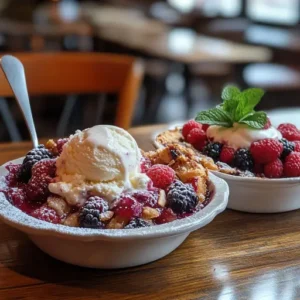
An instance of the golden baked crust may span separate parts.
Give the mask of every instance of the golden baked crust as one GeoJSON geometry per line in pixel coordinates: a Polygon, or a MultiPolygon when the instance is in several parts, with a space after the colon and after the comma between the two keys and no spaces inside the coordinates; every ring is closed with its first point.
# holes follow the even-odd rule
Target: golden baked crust
{"type": "Polygon", "coordinates": [[[167,165],[175,171],[176,175],[182,182],[187,183],[195,182],[197,187],[197,194],[201,202],[205,201],[205,196],[207,191],[208,173],[206,165],[215,166],[214,162],[211,159],[197,153],[191,148],[189,148],[182,144],[178,143],[171,144],[167,144],[162,148],[155,151],[145,152],[142,154],[150,160],[152,164],[162,164],[167,165]]]}
{"type": "MultiPolygon", "coordinates": [[[[204,155],[190,144],[184,141],[182,134],[181,128],[177,127],[177,128],[163,132],[156,137],[155,142],[156,146],[160,146],[160,149],[169,148],[169,149],[173,148],[177,150],[182,153],[190,159],[199,163],[208,170],[219,171],[226,174],[235,175],[240,174],[240,176],[251,176],[248,174],[244,174],[243,172],[239,172],[236,168],[233,168],[228,165],[224,163],[219,162],[215,163],[212,158],[204,155]]],[[[158,163],[163,163],[168,160],[168,151],[159,153],[159,158],[157,158],[158,163]]],[[[185,165],[188,167],[188,164],[185,165]]]]}
{"type": "Polygon", "coordinates": [[[194,148],[191,144],[184,142],[183,136],[182,135],[181,130],[178,126],[177,128],[163,132],[157,136],[155,141],[158,146],[165,147],[172,145],[182,153],[183,153],[192,159],[200,163],[206,168],[210,170],[218,170],[218,167],[211,158],[204,155],[199,151],[194,148]]]}

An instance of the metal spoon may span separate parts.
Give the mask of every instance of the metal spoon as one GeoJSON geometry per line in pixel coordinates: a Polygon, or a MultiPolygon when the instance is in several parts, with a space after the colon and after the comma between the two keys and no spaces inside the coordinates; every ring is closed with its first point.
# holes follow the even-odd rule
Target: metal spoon
{"type": "Polygon", "coordinates": [[[31,138],[34,148],[38,147],[38,140],[34,123],[32,115],[28,93],[27,89],[26,82],[25,74],[23,65],[20,60],[13,56],[9,55],[6,55],[1,58],[0,64],[3,71],[8,81],[18,103],[26,122],[31,138]]]}

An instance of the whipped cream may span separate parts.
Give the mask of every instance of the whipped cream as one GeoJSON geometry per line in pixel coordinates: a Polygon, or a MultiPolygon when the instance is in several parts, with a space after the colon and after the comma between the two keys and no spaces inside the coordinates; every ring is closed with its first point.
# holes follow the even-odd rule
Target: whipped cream
{"type": "Polygon", "coordinates": [[[250,148],[251,143],[259,140],[268,138],[275,139],[281,139],[282,137],[281,133],[275,128],[271,127],[268,129],[253,129],[247,126],[242,124],[234,123],[233,127],[228,128],[214,125],[210,126],[207,130],[207,136],[211,139],[216,142],[224,143],[231,147],[235,149],[244,148],[250,148]]]}

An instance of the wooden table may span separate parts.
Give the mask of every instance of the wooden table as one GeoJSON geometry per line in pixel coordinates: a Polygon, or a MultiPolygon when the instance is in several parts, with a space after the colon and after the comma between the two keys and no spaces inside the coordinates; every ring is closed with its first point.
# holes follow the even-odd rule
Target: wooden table
{"type": "MultiPolygon", "coordinates": [[[[171,300],[184,299],[252,299],[256,300],[265,299],[300,299],[300,233],[300,211],[277,214],[248,214],[227,210],[207,226],[191,234],[187,240],[175,251],[163,259],[143,266],[120,270],[107,270],[85,269],[60,262],[48,256],[35,247],[25,235],[4,224],[0,223],[0,299],[112,299],[167,299],[171,300]]],[[[30,143],[0,144],[0,163],[24,155],[30,147],[30,143]]],[[[161,126],[135,128],[130,131],[143,149],[148,150],[152,148],[150,138],[151,134],[161,126]]]]}
{"type": "MultiPolygon", "coordinates": [[[[265,25],[261,25],[251,24],[247,19],[240,19],[236,20],[214,20],[204,29],[204,33],[217,37],[242,43],[249,45],[258,45],[272,49],[274,61],[278,62],[296,64],[300,63],[299,57],[300,51],[300,40],[299,27],[289,28],[284,28],[265,25]]],[[[198,27],[199,31],[203,32],[203,28],[198,27]]]]}
{"type": "Polygon", "coordinates": [[[255,46],[245,45],[203,35],[199,35],[194,31],[190,29],[170,28],[161,22],[148,18],[139,12],[133,9],[121,9],[109,6],[93,5],[82,5],[82,14],[94,28],[94,32],[95,36],[105,41],[110,42],[129,49],[141,52],[142,54],[157,58],[185,64],[191,64],[207,62],[246,63],[253,62],[265,62],[271,59],[272,53],[267,48],[255,46]]]}

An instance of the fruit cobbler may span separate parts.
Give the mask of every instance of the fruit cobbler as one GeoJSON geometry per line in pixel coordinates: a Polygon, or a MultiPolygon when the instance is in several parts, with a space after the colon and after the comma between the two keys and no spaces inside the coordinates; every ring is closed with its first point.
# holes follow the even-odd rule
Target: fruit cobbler
{"type": "Polygon", "coordinates": [[[117,127],[100,125],[83,131],[78,131],[68,138],[55,141],[49,140],[45,146],[41,145],[29,151],[21,164],[11,164],[7,165],[8,174],[2,180],[2,191],[13,205],[35,218],[56,224],[63,224],[68,226],[99,229],[130,229],[162,224],[186,217],[204,208],[210,201],[210,188],[205,164],[212,163],[210,159],[201,159],[191,150],[179,145],[171,145],[155,151],[143,152],[138,148],[134,139],[125,131],[117,127]]]}
{"type": "Polygon", "coordinates": [[[164,132],[157,136],[156,141],[160,146],[164,146],[174,144],[179,144],[183,147],[190,148],[200,157],[204,155],[213,159],[214,163],[210,165],[210,169],[233,175],[249,177],[275,178],[290,177],[300,177],[300,131],[295,125],[288,123],[280,124],[276,129],[271,123],[265,112],[261,111],[255,111],[255,107],[260,101],[264,93],[261,89],[253,88],[242,91],[235,87],[231,86],[226,86],[222,93],[222,98],[223,102],[215,108],[205,111],[200,112],[194,120],[191,120],[184,124],[182,128],[178,128],[164,132]]]}

